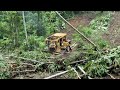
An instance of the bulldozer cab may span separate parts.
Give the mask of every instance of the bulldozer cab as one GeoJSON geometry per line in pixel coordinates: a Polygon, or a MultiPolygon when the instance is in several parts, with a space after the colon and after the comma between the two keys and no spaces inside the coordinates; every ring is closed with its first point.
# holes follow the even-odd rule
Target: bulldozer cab
{"type": "Polygon", "coordinates": [[[66,47],[64,45],[63,47],[63,42],[68,40],[66,38],[67,34],[65,33],[56,33],[52,35],[47,38],[46,39],[46,45],[47,45],[50,52],[61,52],[62,49],[66,47]]]}

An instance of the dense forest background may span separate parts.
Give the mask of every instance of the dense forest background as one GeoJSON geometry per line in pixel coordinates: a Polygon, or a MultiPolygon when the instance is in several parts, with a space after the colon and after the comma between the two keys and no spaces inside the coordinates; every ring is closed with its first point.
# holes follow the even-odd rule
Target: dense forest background
{"type": "MultiPolygon", "coordinates": [[[[44,43],[44,39],[51,34],[55,33],[56,32],[61,32],[61,30],[65,28],[65,22],[60,19],[56,14],[54,11],[23,11],[25,12],[19,11],[1,11],[0,14],[0,21],[1,19],[0,26],[0,41],[1,39],[0,47],[4,49],[7,47],[8,50],[11,49],[15,50],[14,49],[19,47],[20,48],[26,50],[32,50],[40,48],[43,48],[45,46],[44,43]]],[[[76,15],[81,15],[79,14],[88,13],[84,11],[60,11],[60,13],[64,18],[68,20],[72,18],[76,15]]],[[[91,11],[90,13],[92,13],[91,11]]]]}

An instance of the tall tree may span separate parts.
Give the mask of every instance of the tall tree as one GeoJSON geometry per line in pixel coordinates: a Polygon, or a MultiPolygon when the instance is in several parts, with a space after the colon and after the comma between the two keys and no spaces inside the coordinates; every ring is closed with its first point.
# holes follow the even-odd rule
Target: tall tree
{"type": "Polygon", "coordinates": [[[28,46],[28,37],[27,33],[26,26],[25,18],[24,11],[22,11],[23,21],[24,28],[26,39],[26,43],[28,46]]]}

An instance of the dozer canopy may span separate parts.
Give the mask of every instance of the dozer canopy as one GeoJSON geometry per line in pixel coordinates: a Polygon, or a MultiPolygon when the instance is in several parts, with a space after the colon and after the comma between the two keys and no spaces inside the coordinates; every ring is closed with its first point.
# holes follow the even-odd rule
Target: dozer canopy
{"type": "Polygon", "coordinates": [[[56,33],[52,35],[47,38],[46,41],[57,41],[62,38],[66,36],[68,34],[64,33],[56,33]]]}
{"type": "Polygon", "coordinates": [[[66,33],[56,33],[51,36],[62,37],[63,37],[67,35],[66,33]]]}

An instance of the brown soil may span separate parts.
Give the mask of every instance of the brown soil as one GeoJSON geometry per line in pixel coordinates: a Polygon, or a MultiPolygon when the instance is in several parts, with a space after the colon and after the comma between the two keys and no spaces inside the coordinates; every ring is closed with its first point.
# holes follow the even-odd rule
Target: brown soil
{"type": "MultiPolygon", "coordinates": [[[[96,14],[91,12],[92,13],[80,15],[75,17],[75,18],[69,20],[69,23],[75,27],[76,29],[79,25],[84,26],[85,26],[89,25],[90,21],[95,18],[96,14]]],[[[72,28],[70,27],[72,26],[66,25],[66,29],[62,30],[64,31],[60,30],[63,32],[66,32],[68,35],[68,39],[72,39],[71,35],[72,37],[72,33],[73,35],[76,31],[72,28]]]]}
{"type": "Polygon", "coordinates": [[[120,45],[120,12],[115,12],[113,15],[113,17],[111,21],[109,26],[108,31],[107,33],[103,34],[103,38],[109,42],[112,47],[120,45]]]}

